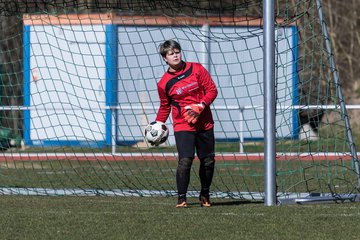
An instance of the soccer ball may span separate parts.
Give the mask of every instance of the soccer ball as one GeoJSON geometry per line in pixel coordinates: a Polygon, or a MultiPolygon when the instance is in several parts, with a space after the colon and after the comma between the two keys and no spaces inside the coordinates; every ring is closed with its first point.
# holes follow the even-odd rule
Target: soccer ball
{"type": "Polygon", "coordinates": [[[163,143],[167,140],[169,133],[169,131],[167,127],[164,123],[157,121],[153,121],[155,122],[151,122],[145,129],[145,137],[148,142],[152,145],[153,145],[157,146],[163,143]]]}

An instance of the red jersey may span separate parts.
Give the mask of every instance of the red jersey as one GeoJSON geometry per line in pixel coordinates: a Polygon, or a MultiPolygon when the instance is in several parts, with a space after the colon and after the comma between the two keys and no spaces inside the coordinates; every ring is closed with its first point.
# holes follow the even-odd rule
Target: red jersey
{"type": "Polygon", "coordinates": [[[189,131],[208,130],[213,128],[214,123],[210,107],[208,106],[216,99],[218,92],[216,86],[207,70],[199,63],[186,62],[182,70],[178,72],[174,73],[167,71],[160,80],[157,85],[160,102],[160,107],[157,114],[156,121],[166,122],[171,110],[172,114],[173,126],[175,132],[182,131],[189,131]],[[206,106],[195,124],[189,123],[186,121],[183,115],[185,111],[184,107],[191,104],[197,104],[200,103],[205,103],[206,106]]]}

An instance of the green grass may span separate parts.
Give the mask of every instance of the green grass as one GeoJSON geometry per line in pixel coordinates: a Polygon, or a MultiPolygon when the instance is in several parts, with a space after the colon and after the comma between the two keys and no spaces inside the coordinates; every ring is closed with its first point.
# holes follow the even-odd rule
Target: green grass
{"type": "MultiPolygon", "coordinates": [[[[14,196],[2,195],[0,199],[0,227],[0,239],[113,239],[227,239],[359,239],[360,203],[296,205],[266,207],[263,203],[217,198],[213,199],[214,205],[211,209],[200,208],[195,198],[190,198],[191,209],[175,209],[176,197],[116,197],[42,196],[14,196]]],[[[93,160],[89,161],[77,161],[64,158],[45,161],[5,161],[0,164],[0,179],[1,187],[30,187],[62,189],[66,188],[175,190],[175,179],[176,161],[142,161],[138,160],[110,162],[93,160]]],[[[357,181],[350,161],[316,161],[312,160],[304,161],[295,158],[290,160],[277,162],[277,191],[302,192],[359,192],[355,189],[357,181]]],[[[264,161],[224,161],[218,159],[212,187],[212,191],[257,192],[264,192],[264,161]]],[[[334,151],[345,152],[345,145],[323,140],[309,142],[282,140],[277,143],[277,150],[281,152],[299,152],[334,151]]],[[[97,153],[110,152],[111,148],[57,148],[26,148],[25,153],[41,153],[48,152],[63,153],[70,152],[97,153]]],[[[122,147],[116,150],[120,152],[175,152],[174,147],[148,148],[122,147]]],[[[216,152],[239,152],[238,143],[218,143],[216,152]]],[[[199,190],[199,181],[197,177],[198,161],[195,161],[189,190],[199,190]]],[[[264,147],[262,142],[252,142],[245,145],[245,152],[262,152],[264,147]]],[[[16,148],[7,152],[22,152],[16,148]]]]}
{"type": "MultiPolygon", "coordinates": [[[[137,160],[131,161],[72,161],[64,160],[6,162],[0,164],[0,187],[11,188],[15,187],[24,188],[43,188],[62,189],[73,188],[110,190],[115,189],[143,189],[157,191],[175,190],[175,175],[177,163],[175,160],[169,161],[160,160],[144,161],[137,160]]],[[[348,193],[354,191],[357,183],[357,179],[349,161],[314,161],[302,162],[295,160],[293,161],[281,161],[277,163],[277,183],[279,192],[327,192],[348,193]]],[[[264,161],[225,161],[217,160],[212,188],[213,192],[264,192],[264,161]]],[[[192,167],[191,178],[189,190],[199,190],[200,186],[197,171],[199,167],[199,161],[195,160],[192,167]]]]}
{"type": "MultiPolygon", "coordinates": [[[[118,189],[148,190],[157,191],[175,191],[175,175],[177,164],[176,160],[166,161],[162,160],[158,161],[154,160],[148,161],[141,160],[121,161],[96,161],[53,160],[46,161],[17,161],[0,163],[0,188],[19,188],[84,189],[101,189],[105,190],[118,189]]],[[[357,178],[350,161],[335,160],[331,161],[312,161],[302,162],[295,159],[287,161],[278,161],[277,166],[277,187],[279,192],[319,192],[352,193],[356,191],[357,178]]],[[[264,161],[222,161],[221,159],[216,162],[215,172],[211,191],[218,192],[264,192],[264,161]]],[[[189,191],[198,191],[200,187],[198,175],[199,161],[195,160],[192,167],[189,191]]]]}
{"type": "MultiPolygon", "coordinates": [[[[343,152],[349,151],[347,142],[343,139],[342,139],[337,142],[332,139],[320,138],[319,140],[305,141],[282,139],[278,139],[276,143],[276,148],[278,152],[332,152],[336,151],[343,152]]],[[[111,153],[111,147],[95,148],[90,146],[72,147],[67,147],[61,146],[62,147],[53,146],[55,147],[48,146],[50,147],[34,147],[28,148],[24,151],[19,148],[12,148],[6,151],[9,153],[17,153],[21,152],[32,153],[106,153],[111,153]]],[[[176,146],[171,146],[161,145],[157,147],[151,147],[133,145],[133,146],[116,146],[116,152],[121,153],[130,153],[134,152],[141,153],[172,153],[176,152],[176,146]]],[[[238,153],[240,150],[239,142],[217,142],[215,146],[215,151],[223,153],[238,153]]],[[[249,153],[262,153],[264,150],[264,141],[246,141],[244,144],[244,152],[249,153]]]]}
{"type": "Polygon", "coordinates": [[[87,239],[164,239],[168,240],[175,239],[307,239],[359,239],[360,229],[358,225],[360,221],[360,205],[356,203],[304,205],[293,205],[268,207],[261,203],[253,203],[222,199],[214,199],[214,206],[208,209],[200,208],[195,199],[190,199],[191,207],[187,209],[175,209],[175,199],[168,197],[151,198],[147,197],[37,197],[15,196],[1,196],[0,221],[0,239],[27,239],[31,240],[48,239],[87,239]]]}

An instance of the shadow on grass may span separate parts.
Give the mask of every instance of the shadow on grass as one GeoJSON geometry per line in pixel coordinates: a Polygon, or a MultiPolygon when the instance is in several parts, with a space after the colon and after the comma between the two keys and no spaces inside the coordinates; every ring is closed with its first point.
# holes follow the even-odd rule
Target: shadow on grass
{"type": "Polygon", "coordinates": [[[234,206],[238,205],[255,204],[264,204],[264,202],[260,201],[256,201],[240,200],[234,200],[230,201],[225,201],[215,202],[217,201],[212,202],[212,206],[234,206]]]}

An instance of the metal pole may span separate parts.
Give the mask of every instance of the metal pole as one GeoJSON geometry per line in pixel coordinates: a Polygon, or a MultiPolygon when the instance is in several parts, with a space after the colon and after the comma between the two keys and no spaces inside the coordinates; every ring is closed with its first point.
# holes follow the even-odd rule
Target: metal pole
{"type": "Polygon", "coordinates": [[[240,108],[240,129],[239,127],[240,135],[240,145],[239,147],[240,153],[244,153],[244,131],[243,133],[244,128],[243,123],[244,125],[244,115],[243,110],[244,112],[243,108],[240,108]]]}
{"type": "Polygon", "coordinates": [[[116,116],[117,112],[116,108],[111,108],[111,151],[114,156],[116,153],[116,116]]]}
{"type": "Polygon", "coordinates": [[[202,63],[209,73],[211,73],[210,62],[210,37],[209,39],[210,32],[210,28],[209,24],[204,24],[201,29],[203,45],[201,46],[203,47],[202,52],[202,63]]]}
{"type": "Polygon", "coordinates": [[[358,176],[358,187],[360,187],[360,174],[359,161],[350,125],[349,119],[347,113],[345,101],[343,94],[340,87],[340,82],[338,73],[336,67],[335,59],[333,54],[332,49],[330,38],[324,18],[322,8],[321,0],[316,0],[319,18],[321,25],[323,34],[325,38],[326,47],[329,58],[330,63],[330,67],[332,72],[336,88],[336,91],[339,98],[339,103],[341,111],[342,118],[343,118],[347,136],[349,144],[355,170],[358,176]]]}
{"type": "Polygon", "coordinates": [[[264,71],[263,75],[264,83],[264,131],[265,135],[264,154],[265,182],[265,206],[271,206],[276,205],[276,170],[275,153],[276,155],[275,146],[275,32],[274,9],[274,0],[264,0],[263,3],[264,33],[263,37],[264,51],[263,65],[264,71]]]}

